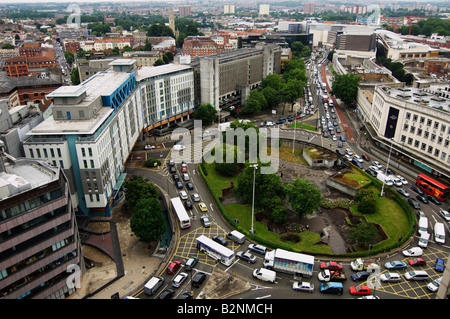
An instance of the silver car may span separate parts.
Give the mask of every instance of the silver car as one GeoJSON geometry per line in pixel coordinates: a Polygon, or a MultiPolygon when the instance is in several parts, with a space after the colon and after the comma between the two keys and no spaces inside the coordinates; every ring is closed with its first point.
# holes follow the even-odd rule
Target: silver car
{"type": "Polygon", "coordinates": [[[299,291],[303,291],[311,293],[315,292],[314,291],[314,284],[307,282],[294,282],[292,286],[293,290],[299,291]]]}

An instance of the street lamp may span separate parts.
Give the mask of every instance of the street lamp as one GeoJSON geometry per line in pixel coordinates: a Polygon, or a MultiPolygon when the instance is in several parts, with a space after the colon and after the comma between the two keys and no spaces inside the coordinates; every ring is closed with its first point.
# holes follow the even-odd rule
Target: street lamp
{"type": "Polygon", "coordinates": [[[294,153],[295,149],[295,145],[296,131],[297,121],[298,107],[298,103],[296,103],[296,112],[294,126],[294,135],[293,144],[292,153],[294,153]]]}
{"type": "Polygon", "coordinates": [[[255,193],[255,185],[256,169],[258,169],[258,164],[252,164],[254,165],[250,165],[250,167],[254,168],[253,191],[252,209],[252,224],[251,228],[250,233],[253,234],[255,233],[254,226],[254,211],[255,193]]]}
{"type": "MultiPolygon", "coordinates": [[[[385,176],[387,175],[387,171],[389,166],[391,155],[393,144],[393,138],[391,138],[391,145],[389,154],[386,168],[385,172],[385,176]]],[[[381,193],[380,195],[381,197],[384,196],[384,189],[385,183],[385,179],[383,179],[383,183],[381,193]]]]}

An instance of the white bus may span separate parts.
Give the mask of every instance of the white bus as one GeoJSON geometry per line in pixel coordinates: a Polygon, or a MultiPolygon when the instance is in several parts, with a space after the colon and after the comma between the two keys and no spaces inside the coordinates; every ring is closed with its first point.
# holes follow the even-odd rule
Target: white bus
{"type": "Polygon", "coordinates": [[[235,252],[231,250],[222,245],[203,235],[201,235],[196,239],[197,243],[197,247],[199,250],[217,261],[219,261],[226,266],[230,266],[234,262],[236,258],[235,252]]]}
{"type": "Polygon", "coordinates": [[[190,227],[191,225],[191,219],[187,212],[186,211],[184,206],[180,198],[176,197],[171,199],[172,206],[178,219],[179,223],[181,229],[185,229],[190,227]]]}

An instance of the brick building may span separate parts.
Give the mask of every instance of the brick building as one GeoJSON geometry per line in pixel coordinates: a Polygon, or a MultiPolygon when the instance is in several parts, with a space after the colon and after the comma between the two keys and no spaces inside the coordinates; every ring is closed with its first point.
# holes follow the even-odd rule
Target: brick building
{"type": "Polygon", "coordinates": [[[228,52],[233,50],[232,45],[224,42],[219,44],[214,41],[211,37],[207,36],[190,36],[185,38],[183,46],[183,54],[191,56],[192,58],[201,56],[205,56],[213,54],[228,52]]]}
{"type": "Polygon", "coordinates": [[[8,76],[13,77],[17,77],[28,76],[35,73],[39,73],[44,72],[47,68],[57,66],[57,62],[53,52],[49,51],[43,51],[39,54],[33,55],[35,51],[29,50],[22,55],[10,58],[5,61],[5,70],[8,76]]]}

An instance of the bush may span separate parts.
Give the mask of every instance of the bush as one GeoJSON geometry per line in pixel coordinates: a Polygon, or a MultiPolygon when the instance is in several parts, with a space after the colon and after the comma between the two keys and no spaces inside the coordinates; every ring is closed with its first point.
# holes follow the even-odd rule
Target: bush
{"type": "Polygon", "coordinates": [[[357,207],[358,211],[362,213],[363,214],[375,214],[376,212],[376,201],[374,197],[372,196],[367,196],[360,200],[360,201],[357,207]]]}
{"type": "Polygon", "coordinates": [[[157,167],[161,166],[161,161],[154,158],[152,158],[148,159],[145,163],[145,167],[157,167]]]}

